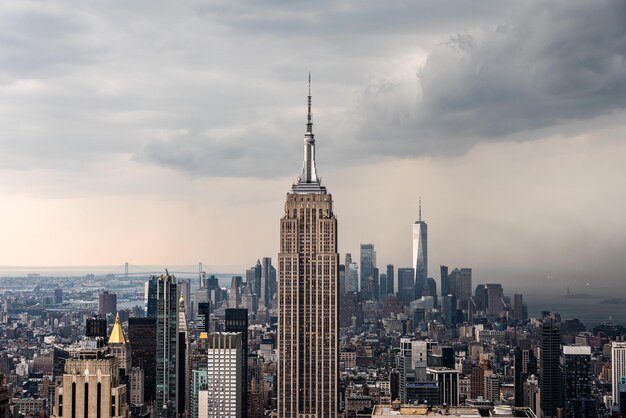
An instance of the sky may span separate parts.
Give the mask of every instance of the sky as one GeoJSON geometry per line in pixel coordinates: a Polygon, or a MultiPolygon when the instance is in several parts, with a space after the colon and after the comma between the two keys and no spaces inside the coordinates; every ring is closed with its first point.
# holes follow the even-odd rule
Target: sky
{"type": "Polygon", "coordinates": [[[507,291],[545,291],[625,294],[626,262],[626,5],[622,0],[492,1],[254,1],[133,1],[85,2],[9,0],[0,3],[0,219],[0,266],[135,265],[183,265],[201,262],[217,271],[242,271],[263,256],[276,257],[285,195],[301,170],[308,75],[311,71],[318,172],[333,197],[338,220],[340,253],[358,254],[360,243],[375,243],[379,265],[411,266],[411,229],[422,197],[423,217],[429,226],[429,275],[438,278],[438,265],[474,268],[474,283],[501,282],[507,291]]]}

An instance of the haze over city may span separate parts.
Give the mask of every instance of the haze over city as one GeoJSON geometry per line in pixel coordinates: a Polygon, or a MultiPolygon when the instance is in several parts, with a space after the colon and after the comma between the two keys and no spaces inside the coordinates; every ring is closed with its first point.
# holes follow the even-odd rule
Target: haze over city
{"type": "Polygon", "coordinates": [[[423,199],[423,216],[430,228],[430,276],[436,277],[439,264],[473,267],[475,283],[497,281],[512,291],[571,291],[601,294],[623,290],[626,240],[625,198],[626,4],[617,1],[471,2],[421,1],[390,6],[386,3],[280,2],[154,3],[4,2],[0,9],[0,90],[4,99],[0,109],[0,223],[5,238],[0,246],[0,266],[42,266],[148,264],[191,264],[201,261],[219,271],[242,272],[262,256],[276,257],[279,242],[278,227],[288,189],[301,170],[308,73],[312,74],[313,118],[317,140],[318,172],[332,191],[339,228],[339,253],[358,253],[360,243],[375,243],[379,262],[411,266],[411,227],[418,215],[418,197],[423,199]]]}

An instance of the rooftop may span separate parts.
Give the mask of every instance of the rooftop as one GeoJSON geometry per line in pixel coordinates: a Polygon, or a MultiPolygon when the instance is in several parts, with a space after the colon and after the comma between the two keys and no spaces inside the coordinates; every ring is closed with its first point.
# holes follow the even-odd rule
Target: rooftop
{"type": "Polygon", "coordinates": [[[399,410],[394,408],[390,405],[376,405],[373,410],[372,417],[390,417],[403,416],[416,418],[420,417],[437,416],[445,415],[450,418],[459,417],[479,417],[483,416],[506,417],[527,417],[536,418],[536,415],[528,408],[514,408],[506,406],[497,406],[492,409],[479,409],[475,407],[464,406],[450,407],[446,408],[442,407],[434,407],[430,408],[423,406],[402,405],[399,410]]]}

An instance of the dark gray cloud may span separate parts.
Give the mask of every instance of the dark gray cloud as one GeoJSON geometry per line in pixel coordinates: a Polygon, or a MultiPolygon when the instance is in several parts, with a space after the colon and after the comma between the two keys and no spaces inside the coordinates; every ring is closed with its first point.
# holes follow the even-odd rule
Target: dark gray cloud
{"type": "Polygon", "coordinates": [[[504,139],[533,139],[535,130],[563,125],[575,120],[589,119],[625,108],[626,102],[626,3],[617,0],[594,2],[576,1],[544,2],[528,2],[511,21],[504,21],[490,30],[481,29],[455,34],[429,53],[426,63],[416,70],[415,80],[397,82],[390,78],[368,88],[362,94],[360,108],[363,124],[360,137],[371,152],[390,153],[394,155],[445,154],[464,152],[477,143],[504,139]],[[414,93],[414,103],[406,100],[407,90],[414,93]]]}
{"type": "Polygon", "coordinates": [[[88,4],[17,2],[0,12],[0,126],[0,163],[15,168],[38,165],[55,169],[78,168],[118,155],[200,176],[260,176],[296,175],[300,160],[307,72],[313,71],[313,92],[320,161],[335,166],[400,156],[461,153],[477,143],[505,138],[533,139],[535,129],[566,126],[570,121],[593,118],[624,107],[626,99],[624,4],[618,1],[582,2],[527,2],[505,5],[500,2],[426,1],[388,3],[375,2],[232,2],[128,3],[88,4]]]}

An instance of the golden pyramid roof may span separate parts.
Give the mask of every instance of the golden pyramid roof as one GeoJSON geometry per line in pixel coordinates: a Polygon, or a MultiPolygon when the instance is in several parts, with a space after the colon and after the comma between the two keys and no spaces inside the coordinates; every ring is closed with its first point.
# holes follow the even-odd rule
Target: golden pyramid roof
{"type": "Polygon", "coordinates": [[[119,312],[118,312],[116,316],[115,324],[114,325],[110,336],[107,344],[126,344],[126,340],[121,326],[119,312]]]}

